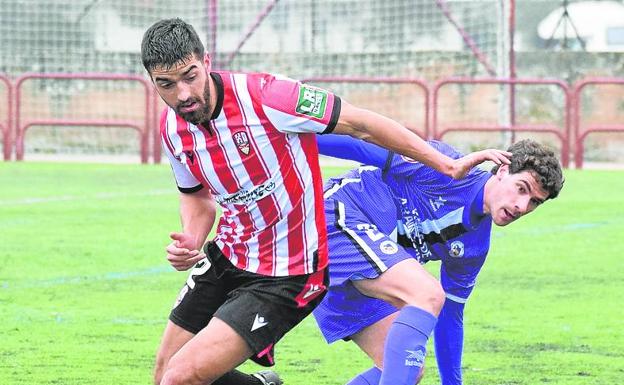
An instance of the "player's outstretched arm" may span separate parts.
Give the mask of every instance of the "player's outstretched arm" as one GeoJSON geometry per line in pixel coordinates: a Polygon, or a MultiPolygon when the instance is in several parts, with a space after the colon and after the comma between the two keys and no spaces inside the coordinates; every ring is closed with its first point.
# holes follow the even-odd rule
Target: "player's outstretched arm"
{"type": "Polygon", "coordinates": [[[463,316],[464,304],[447,299],[438,317],[438,321],[434,330],[434,341],[436,356],[441,383],[441,385],[462,385],[462,376],[461,367],[464,335],[463,330],[463,316]]]}
{"type": "Polygon", "coordinates": [[[456,179],[464,177],[472,167],[485,161],[492,161],[498,164],[504,164],[509,163],[507,152],[498,150],[485,150],[470,154],[465,157],[455,160],[439,152],[433,148],[417,135],[397,122],[375,112],[353,106],[343,100],[339,119],[333,133],[348,135],[371,142],[420,162],[456,179]]]}
{"type": "Polygon", "coordinates": [[[326,135],[316,135],[318,148],[320,154],[337,158],[356,161],[368,165],[383,167],[387,159],[389,154],[388,150],[374,144],[345,135],[324,134],[326,135]]]}

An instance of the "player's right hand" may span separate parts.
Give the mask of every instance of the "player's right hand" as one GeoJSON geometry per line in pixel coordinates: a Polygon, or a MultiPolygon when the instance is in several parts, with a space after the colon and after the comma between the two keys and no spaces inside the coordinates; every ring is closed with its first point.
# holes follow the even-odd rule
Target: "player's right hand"
{"type": "Polygon", "coordinates": [[[194,237],[185,233],[170,232],[170,237],[173,241],[166,247],[167,259],[169,262],[176,270],[181,271],[187,270],[192,267],[198,262],[205,257],[204,253],[196,249],[196,243],[194,237]]]}
{"type": "Polygon", "coordinates": [[[466,176],[472,168],[486,161],[491,161],[499,165],[510,164],[510,159],[512,155],[510,152],[496,149],[488,149],[474,152],[455,160],[453,164],[453,169],[450,176],[456,179],[460,179],[466,176]]]}

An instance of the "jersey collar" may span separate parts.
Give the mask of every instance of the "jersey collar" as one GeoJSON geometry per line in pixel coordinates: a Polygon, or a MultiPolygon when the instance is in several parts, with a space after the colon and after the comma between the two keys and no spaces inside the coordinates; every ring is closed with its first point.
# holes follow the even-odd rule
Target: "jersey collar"
{"type": "Polygon", "coordinates": [[[210,75],[214,82],[217,96],[217,102],[213,111],[213,113],[210,119],[213,120],[217,118],[220,114],[223,106],[224,94],[224,89],[223,82],[221,77],[218,73],[214,72],[210,72],[210,75]]]}

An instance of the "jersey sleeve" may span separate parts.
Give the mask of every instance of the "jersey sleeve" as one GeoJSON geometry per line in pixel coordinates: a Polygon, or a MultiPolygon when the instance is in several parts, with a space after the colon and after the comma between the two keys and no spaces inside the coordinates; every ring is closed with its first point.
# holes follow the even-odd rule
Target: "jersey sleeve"
{"type": "Polygon", "coordinates": [[[165,109],[161,115],[160,126],[162,145],[163,150],[167,157],[171,166],[177,186],[180,192],[187,193],[195,192],[200,190],[204,187],[185,166],[173,153],[173,144],[168,135],[169,123],[168,114],[173,113],[170,109],[165,109]]]}
{"type": "Polygon", "coordinates": [[[324,89],[301,83],[289,78],[271,75],[265,75],[260,82],[260,93],[263,110],[276,129],[282,132],[291,133],[319,133],[323,134],[332,132],[336,125],[340,114],[341,102],[339,97],[324,89]]]}
{"type": "Polygon", "coordinates": [[[337,158],[356,161],[366,165],[377,166],[375,167],[383,168],[388,158],[392,154],[388,150],[374,144],[345,135],[330,134],[326,135],[317,136],[317,142],[320,154],[337,158]]]}

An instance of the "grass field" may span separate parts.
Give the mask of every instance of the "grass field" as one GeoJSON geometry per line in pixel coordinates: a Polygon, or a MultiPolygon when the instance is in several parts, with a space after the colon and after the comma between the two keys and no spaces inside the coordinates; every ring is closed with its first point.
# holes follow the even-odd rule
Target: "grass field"
{"type": "MultiPolygon", "coordinates": [[[[168,232],[179,228],[176,193],[168,166],[113,165],[0,162],[0,385],[27,384],[150,384],[152,361],[169,310],[187,274],[173,271],[164,258],[163,248],[168,242],[168,232]]],[[[465,384],[491,385],[514,384],[553,384],[570,385],[621,384],[624,380],[624,240],[624,171],[576,171],[570,170],[561,196],[510,227],[494,229],[492,251],[465,312],[466,332],[464,363],[465,384]]],[[[370,365],[364,355],[347,342],[326,346],[310,317],[278,344],[276,370],[281,373],[287,385],[339,385],[370,365]]],[[[424,384],[438,384],[437,369],[431,352],[424,384]]],[[[255,370],[259,367],[246,363],[243,370],[255,370]]],[[[340,171],[326,168],[326,176],[340,171]]],[[[438,269],[435,264],[428,267],[432,272],[438,269]]]]}

